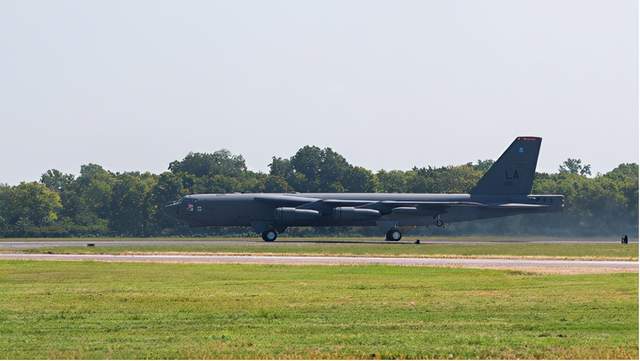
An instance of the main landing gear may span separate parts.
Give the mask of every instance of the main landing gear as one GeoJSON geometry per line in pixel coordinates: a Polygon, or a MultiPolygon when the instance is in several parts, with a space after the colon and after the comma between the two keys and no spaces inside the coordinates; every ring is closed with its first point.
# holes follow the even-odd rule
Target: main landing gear
{"type": "Polygon", "coordinates": [[[277,231],[273,229],[270,229],[266,230],[261,233],[262,239],[266,242],[272,242],[276,240],[278,235],[277,231]]]}
{"type": "Polygon", "coordinates": [[[267,242],[272,242],[276,240],[278,236],[278,234],[283,232],[285,231],[287,227],[285,226],[270,226],[261,232],[261,236],[264,241],[267,242]]]}
{"type": "Polygon", "coordinates": [[[400,241],[402,237],[402,234],[400,230],[396,228],[393,228],[386,232],[386,239],[384,240],[391,241],[400,241]]]}

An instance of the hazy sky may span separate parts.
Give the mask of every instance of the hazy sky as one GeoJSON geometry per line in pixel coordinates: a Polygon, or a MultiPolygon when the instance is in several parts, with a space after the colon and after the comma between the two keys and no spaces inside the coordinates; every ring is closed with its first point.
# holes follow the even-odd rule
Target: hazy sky
{"type": "Polygon", "coordinates": [[[579,157],[592,164],[594,171],[606,172],[621,162],[638,162],[638,17],[637,0],[423,1],[21,1],[0,0],[0,182],[14,184],[23,180],[35,180],[50,167],[78,174],[81,163],[98,163],[113,171],[137,170],[164,171],[171,160],[182,159],[189,151],[211,152],[223,148],[244,155],[250,169],[266,171],[272,155],[289,157],[302,145],[330,146],[354,164],[373,169],[408,169],[414,166],[458,164],[478,159],[497,158],[516,135],[535,135],[544,137],[538,170],[554,171],[566,157],[579,157]]]}

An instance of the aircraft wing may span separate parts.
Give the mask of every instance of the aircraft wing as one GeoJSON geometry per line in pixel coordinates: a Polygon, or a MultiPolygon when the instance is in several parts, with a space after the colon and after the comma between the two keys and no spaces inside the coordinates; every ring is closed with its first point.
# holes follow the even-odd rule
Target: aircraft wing
{"type": "Polygon", "coordinates": [[[425,207],[425,208],[432,207],[471,207],[494,208],[508,208],[512,209],[523,208],[545,208],[550,207],[549,205],[539,204],[515,203],[486,203],[470,201],[409,201],[411,202],[403,201],[381,201],[380,203],[388,205],[405,206],[412,206],[410,205],[425,207]]]}
{"type": "Polygon", "coordinates": [[[286,206],[297,207],[297,206],[318,201],[320,199],[299,196],[293,195],[285,195],[276,194],[272,195],[264,195],[253,198],[257,201],[260,201],[266,203],[272,204],[275,206],[286,206]]]}
{"type": "Polygon", "coordinates": [[[333,209],[339,207],[352,207],[378,210],[382,214],[388,214],[394,212],[401,212],[410,213],[418,211],[428,211],[441,212],[450,207],[474,207],[498,209],[527,209],[546,208],[550,205],[544,205],[520,203],[486,203],[471,201],[401,201],[387,200],[381,201],[341,199],[322,199],[293,195],[266,195],[255,198],[256,200],[272,204],[277,207],[291,207],[302,209],[316,210],[322,213],[328,213],[333,209]]]}

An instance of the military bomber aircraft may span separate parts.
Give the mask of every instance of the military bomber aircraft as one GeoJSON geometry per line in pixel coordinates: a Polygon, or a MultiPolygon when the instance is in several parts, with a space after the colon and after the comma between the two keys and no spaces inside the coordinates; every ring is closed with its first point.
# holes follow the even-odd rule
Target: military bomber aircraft
{"type": "Polygon", "coordinates": [[[564,197],[560,195],[530,195],[541,142],[539,137],[523,136],[517,138],[483,176],[469,194],[419,194],[397,193],[291,193],[197,194],[186,196],[166,207],[169,212],[192,227],[215,226],[251,226],[267,242],[275,241],[279,233],[291,226],[377,226],[386,232],[386,241],[399,241],[402,237],[401,227],[435,225],[441,227],[447,223],[534,213],[560,211],[564,206],[564,197]]]}

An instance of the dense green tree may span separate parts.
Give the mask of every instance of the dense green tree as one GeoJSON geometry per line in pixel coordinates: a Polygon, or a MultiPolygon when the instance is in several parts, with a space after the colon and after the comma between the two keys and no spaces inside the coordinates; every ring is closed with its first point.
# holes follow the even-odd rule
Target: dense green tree
{"type": "Polygon", "coordinates": [[[289,159],[285,159],[278,157],[272,157],[272,161],[269,165],[270,172],[268,173],[271,175],[280,177],[285,180],[292,177],[293,173],[293,167],[289,159]]]}
{"type": "MultiPolygon", "coordinates": [[[[247,170],[244,159],[225,150],[208,153],[189,153],[184,159],[170,163],[169,171],[157,175],[135,172],[113,173],[96,164],[82,165],[79,177],[52,169],[43,174],[39,183],[22,183],[16,186],[0,185],[0,234],[87,235],[111,234],[138,235],[208,233],[207,229],[191,230],[164,211],[165,205],[191,193],[266,192],[390,192],[441,193],[468,193],[494,162],[486,160],[455,166],[414,168],[407,171],[396,170],[372,172],[364,168],[352,165],[341,155],[329,148],[306,146],[299,149],[290,159],[273,157],[267,174],[247,170]]],[[[569,159],[560,165],[558,174],[537,173],[532,193],[565,194],[565,210],[559,213],[519,216],[491,220],[455,224],[436,232],[508,234],[585,234],[638,233],[638,164],[623,164],[603,175],[590,176],[590,166],[579,159],[569,159]]],[[[362,232],[348,229],[340,232],[362,232]]],[[[313,230],[299,232],[323,232],[313,230]]]]}
{"type": "Polygon", "coordinates": [[[119,234],[142,235],[146,235],[149,228],[150,215],[154,212],[151,202],[151,191],[155,184],[155,179],[148,174],[142,175],[136,172],[131,172],[118,175],[113,185],[111,197],[111,211],[109,219],[109,229],[119,234]]]}
{"type": "Polygon", "coordinates": [[[351,166],[344,157],[334,151],[330,148],[326,148],[322,150],[321,157],[321,165],[319,171],[319,177],[318,181],[320,185],[319,191],[334,192],[348,191],[349,187],[348,188],[346,177],[352,170],[351,166]]]}
{"type": "Polygon", "coordinates": [[[582,164],[582,160],[578,159],[569,158],[560,165],[559,170],[560,173],[567,173],[583,175],[591,175],[591,164],[582,164]]]}
{"type": "Polygon", "coordinates": [[[44,173],[41,177],[41,183],[42,183],[52,190],[59,193],[63,193],[67,190],[71,188],[75,180],[75,176],[71,174],[66,174],[56,169],[51,169],[44,173]]]}
{"type": "Polygon", "coordinates": [[[66,222],[73,222],[73,216],[79,212],[79,209],[83,208],[81,197],[77,194],[78,187],[75,185],[76,181],[75,176],[71,174],[65,174],[56,169],[50,169],[41,176],[40,182],[53,191],[59,194],[62,204],[62,208],[60,212],[61,221],[66,222]]]}
{"type": "Polygon", "coordinates": [[[319,147],[313,146],[305,146],[298,151],[290,160],[293,171],[296,175],[302,175],[303,177],[298,176],[293,178],[290,183],[300,192],[317,192],[320,188],[320,183],[319,179],[323,160],[323,151],[319,147]]]}
{"type": "Polygon", "coordinates": [[[271,175],[267,177],[265,184],[264,192],[271,193],[279,193],[290,192],[291,190],[286,180],[281,176],[275,175],[271,175]]]}
{"type": "Polygon", "coordinates": [[[419,193],[463,193],[470,192],[473,187],[482,176],[482,172],[476,169],[470,163],[465,165],[434,168],[430,167],[422,168],[415,168],[409,173],[408,182],[408,188],[410,192],[419,193]]]}
{"type": "Polygon", "coordinates": [[[80,198],[79,212],[76,216],[80,219],[91,221],[96,218],[106,219],[110,216],[112,188],[115,182],[115,178],[113,174],[96,164],[81,165],[80,175],[77,180],[76,185],[80,198]]]}
{"type": "Polygon", "coordinates": [[[239,192],[251,193],[260,192],[264,192],[266,182],[269,176],[263,173],[258,173],[250,171],[246,171],[242,176],[237,178],[237,184],[234,191],[239,192]]]}
{"type": "Polygon", "coordinates": [[[188,194],[188,190],[184,186],[182,176],[166,171],[159,175],[150,192],[151,214],[153,229],[158,232],[166,228],[176,228],[180,227],[180,223],[172,215],[168,214],[164,211],[164,207],[170,203],[176,201],[181,197],[188,194]]]}
{"type": "Polygon", "coordinates": [[[229,193],[237,191],[237,187],[238,183],[237,179],[228,176],[218,175],[210,176],[196,178],[192,188],[192,193],[229,193]]]}
{"type": "Polygon", "coordinates": [[[240,176],[247,170],[244,158],[240,155],[234,155],[226,149],[222,149],[213,153],[190,153],[181,161],[175,161],[170,163],[169,170],[175,173],[186,173],[191,174],[197,177],[221,175],[221,176],[232,177],[240,176]]]}
{"type": "Polygon", "coordinates": [[[376,175],[377,180],[379,185],[379,191],[387,193],[399,193],[408,192],[408,186],[409,176],[406,172],[399,170],[394,170],[390,171],[380,170],[376,175]]]}
{"type": "Polygon", "coordinates": [[[3,223],[9,227],[16,227],[23,230],[28,227],[33,226],[46,226],[54,223],[58,218],[58,212],[62,206],[58,193],[37,182],[24,182],[14,187],[6,188],[2,191],[3,211],[3,223]]]}
{"type": "Polygon", "coordinates": [[[347,173],[343,181],[344,187],[348,192],[356,192],[370,193],[375,192],[378,188],[377,180],[374,174],[370,171],[362,167],[351,167],[347,173]]]}
{"type": "Polygon", "coordinates": [[[494,161],[490,159],[486,160],[477,160],[477,161],[473,166],[475,169],[484,174],[485,172],[489,170],[492,165],[493,165],[494,161]]]}
{"type": "Polygon", "coordinates": [[[315,146],[305,146],[299,150],[290,160],[291,171],[286,172],[286,164],[283,160],[274,158],[272,165],[272,175],[283,175],[287,176],[286,181],[296,190],[302,192],[341,192],[345,191],[345,178],[350,171],[352,167],[344,157],[329,148],[322,149],[315,146]],[[274,172],[274,170],[279,170],[279,174],[274,172]]]}
{"type": "Polygon", "coordinates": [[[613,181],[617,191],[623,195],[624,211],[625,217],[628,223],[637,224],[638,216],[639,192],[638,194],[639,169],[638,164],[626,163],[628,164],[622,164],[604,175],[604,177],[613,181]]]}
{"type": "Polygon", "coordinates": [[[0,183],[0,231],[6,231],[9,225],[9,206],[11,187],[5,184],[0,183]]]}

